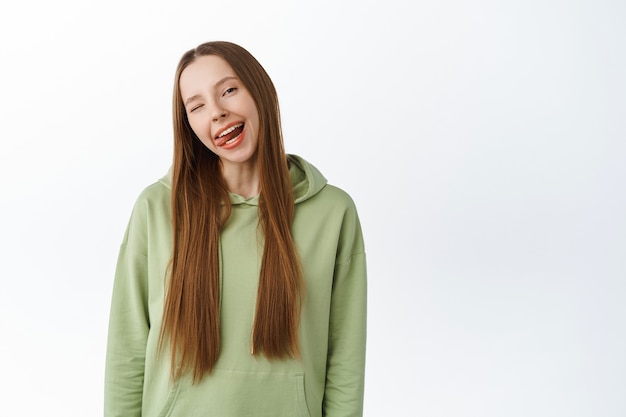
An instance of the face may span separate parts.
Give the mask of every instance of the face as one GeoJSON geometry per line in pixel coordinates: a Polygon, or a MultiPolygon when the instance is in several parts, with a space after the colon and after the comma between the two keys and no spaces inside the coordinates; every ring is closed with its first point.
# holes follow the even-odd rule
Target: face
{"type": "Polygon", "coordinates": [[[210,55],[199,57],[184,69],[180,77],[180,88],[181,96],[191,128],[204,145],[221,158],[225,170],[238,165],[255,166],[258,142],[259,122],[258,112],[253,98],[227,62],[219,56],[210,55]]]}

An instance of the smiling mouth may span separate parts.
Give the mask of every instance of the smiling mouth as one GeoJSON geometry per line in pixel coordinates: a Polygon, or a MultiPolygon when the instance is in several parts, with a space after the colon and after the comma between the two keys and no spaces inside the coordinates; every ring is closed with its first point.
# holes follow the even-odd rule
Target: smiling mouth
{"type": "Polygon", "coordinates": [[[221,146],[229,144],[234,142],[237,138],[243,131],[244,127],[244,123],[239,123],[226,129],[219,134],[215,138],[215,143],[217,146],[221,146]]]}

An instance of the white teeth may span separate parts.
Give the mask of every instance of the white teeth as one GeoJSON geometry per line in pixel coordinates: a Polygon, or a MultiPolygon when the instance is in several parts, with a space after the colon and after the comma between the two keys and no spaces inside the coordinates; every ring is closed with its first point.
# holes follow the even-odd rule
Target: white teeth
{"type": "Polygon", "coordinates": [[[224,131],[219,135],[218,134],[218,138],[221,137],[222,137],[230,133],[236,129],[242,126],[244,124],[242,123],[235,125],[229,128],[224,131]]]}

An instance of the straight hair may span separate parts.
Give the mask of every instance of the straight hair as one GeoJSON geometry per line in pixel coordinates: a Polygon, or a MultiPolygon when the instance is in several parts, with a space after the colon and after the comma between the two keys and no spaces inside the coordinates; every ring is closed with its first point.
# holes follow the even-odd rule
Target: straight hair
{"type": "Polygon", "coordinates": [[[294,215],[294,199],[283,141],[277,93],[269,75],[255,58],[241,46],[229,42],[217,41],[202,44],[183,55],[177,67],[173,93],[173,113],[174,143],[172,193],[172,214],[173,250],[169,270],[169,282],[166,286],[163,316],[159,342],[160,352],[168,341],[171,349],[171,372],[174,379],[191,371],[194,384],[212,372],[220,354],[220,273],[219,240],[220,232],[230,215],[231,209],[227,186],[223,176],[220,159],[199,140],[189,124],[180,91],[180,79],[182,72],[200,56],[217,55],[228,63],[254,100],[259,116],[258,148],[259,190],[259,222],[263,236],[263,249],[252,337],[251,354],[262,355],[271,360],[299,357],[298,331],[304,284],[300,263],[291,231],[294,215]]]}

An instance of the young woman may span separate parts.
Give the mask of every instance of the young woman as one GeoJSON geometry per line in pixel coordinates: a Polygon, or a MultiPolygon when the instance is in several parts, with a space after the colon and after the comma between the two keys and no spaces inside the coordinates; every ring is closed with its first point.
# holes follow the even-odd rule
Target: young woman
{"type": "Polygon", "coordinates": [[[366,322],[366,271],[363,241],[356,209],[348,194],[328,184],[317,169],[298,156],[284,154],[277,95],[269,76],[253,56],[240,46],[226,42],[209,42],[183,55],[176,73],[173,100],[174,136],[174,162],[168,174],[142,192],[136,203],[119,253],[110,317],[105,386],[105,417],[188,417],[203,416],[236,417],[362,416],[366,322]]]}

